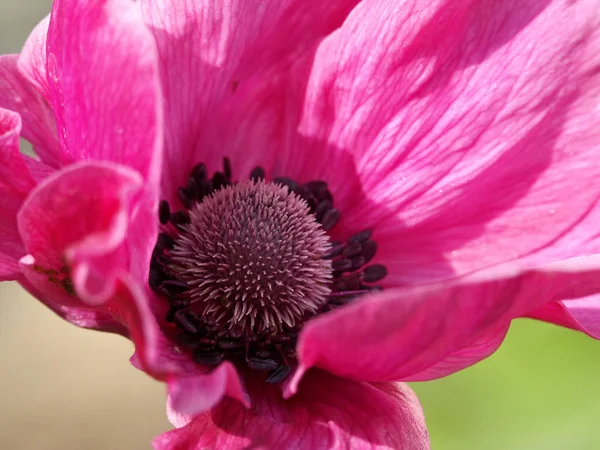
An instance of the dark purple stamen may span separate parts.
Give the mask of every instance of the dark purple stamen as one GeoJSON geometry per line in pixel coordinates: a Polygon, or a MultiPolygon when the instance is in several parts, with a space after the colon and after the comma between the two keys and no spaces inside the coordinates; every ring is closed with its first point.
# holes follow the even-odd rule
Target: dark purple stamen
{"type": "MultiPolygon", "coordinates": [[[[272,301],[275,292],[272,275],[269,271],[253,280],[259,287],[258,293],[270,293],[262,300],[257,296],[250,304],[246,298],[232,296],[236,283],[215,294],[210,294],[214,281],[219,279],[219,286],[226,286],[233,273],[228,266],[211,273],[198,271],[198,277],[184,274],[176,263],[183,257],[200,262],[196,255],[200,248],[183,245],[184,239],[199,222],[198,211],[226,191],[240,184],[232,179],[231,162],[224,157],[222,171],[215,171],[210,178],[205,164],[197,164],[190,173],[185,185],[177,190],[177,197],[183,208],[173,211],[171,206],[165,199],[159,203],[159,222],[163,227],[153,252],[148,282],[151,288],[169,301],[169,308],[166,314],[166,330],[180,348],[190,352],[194,362],[206,366],[215,366],[227,359],[254,370],[267,372],[265,382],[273,384],[281,383],[291,374],[296,362],[296,342],[303,323],[315,315],[341,307],[370,292],[381,290],[381,286],[372,284],[388,275],[385,266],[378,264],[366,266],[376,256],[377,244],[372,238],[372,230],[363,230],[342,241],[332,241],[318,253],[318,260],[326,262],[331,273],[319,283],[326,297],[317,309],[300,313],[283,310],[263,318],[262,326],[243,321],[245,307],[253,303],[253,308],[262,308],[260,301],[272,301]],[[195,305],[201,298],[210,298],[203,310],[195,305]],[[229,314],[225,320],[218,314],[229,314]]],[[[265,186],[278,185],[287,188],[287,195],[301,199],[308,207],[307,213],[321,229],[329,233],[341,219],[341,211],[335,207],[333,196],[326,181],[316,180],[301,184],[287,177],[273,178],[271,183],[267,183],[264,168],[257,167],[250,173],[250,179],[265,186]]],[[[242,244],[251,246],[272,241],[270,236],[286,232],[287,223],[265,235],[266,241],[249,242],[242,244]]],[[[258,235],[263,228],[252,224],[252,215],[241,214],[236,210],[235,214],[258,235]]],[[[293,278],[274,278],[285,289],[293,278]]],[[[219,231],[227,224],[226,216],[218,216],[219,231]]],[[[237,283],[245,283],[244,278],[238,278],[237,283]]],[[[232,245],[230,241],[224,241],[223,246],[232,245]]],[[[293,308],[301,308],[300,302],[293,308]]],[[[214,239],[221,239],[216,233],[214,239]]],[[[278,245],[274,239],[272,245],[278,245]]]]}
{"type": "Polygon", "coordinates": [[[257,168],[253,169],[250,175],[250,179],[254,181],[264,180],[265,178],[265,174],[264,170],[260,167],[255,167],[257,168]]]}
{"type": "Polygon", "coordinates": [[[175,225],[184,225],[189,223],[190,222],[190,218],[188,213],[184,211],[176,211],[178,212],[172,214],[171,217],[171,222],[175,225]]]}
{"type": "Polygon", "coordinates": [[[325,216],[327,212],[333,209],[333,204],[330,200],[325,200],[318,204],[316,208],[315,213],[316,218],[318,222],[323,223],[324,216],[325,216]]]}
{"type": "Polygon", "coordinates": [[[335,272],[336,271],[342,272],[351,270],[352,266],[352,261],[348,259],[344,258],[332,261],[332,268],[335,272]]]}
{"type": "Polygon", "coordinates": [[[297,187],[297,183],[290,179],[286,177],[277,177],[273,179],[273,183],[280,184],[287,187],[290,191],[294,191],[297,187]]]}
{"type": "Polygon", "coordinates": [[[198,331],[193,322],[186,314],[184,311],[181,310],[174,313],[174,320],[176,324],[180,326],[190,333],[193,334],[197,333],[198,331]]]}
{"type": "Polygon", "coordinates": [[[348,245],[343,249],[342,254],[344,257],[351,258],[362,254],[363,250],[363,246],[359,243],[349,243],[349,245],[348,245]]]}
{"type": "Polygon", "coordinates": [[[166,200],[162,200],[159,204],[159,222],[163,225],[164,225],[169,221],[170,217],[170,208],[169,204],[166,200]]]}
{"type": "Polygon", "coordinates": [[[377,264],[377,265],[368,266],[364,270],[364,278],[366,282],[375,282],[380,280],[384,278],[387,274],[387,270],[385,266],[377,264]]]}
{"type": "Polygon", "coordinates": [[[245,345],[242,341],[233,339],[225,339],[218,342],[218,346],[223,349],[227,350],[238,349],[243,348],[245,345]]]}
{"type": "Polygon", "coordinates": [[[270,384],[277,384],[283,381],[290,375],[292,370],[291,366],[285,365],[280,365],[280,366],[268,374],[265,381],[270,384]]]}
{"type": "Polygon", "coordinates": [[[207,170],[205,164],[201,163],[198,163],[193,169],[191,173],[191,176],[195,178],[197,180],[199,184],[204,184],[207,180],[207,170]]]}
{"type": "Polygon", "coordinates": [[[227,178],[224,174],[220,172],[216,172],[214,175],[212,180],[213,190],[216,191],[229,184],[227,178]]]}
{"type": "Polygon", "coordinates": [[[332,229],[336,225],[340,218],[341,214],[339,210],[332,208],[325,213],[321,222],[324,230],[328,231],[332,229]]]}
{"type": "Polygon", "coordinates": [[[274,370],[278,368],[279,364],[278,362],[272,359],[266,358],[252,357],[247,360],[248,366],[252,369],[256,370],[265,371],[270,371],[274,370]]]}
{"type": "Polygon", "coordinates": [[[371,238],[372,232],[371,230],[364,230],[360,232],[355,234],[348,239],[348,243],[351,244],[358,243],[362,243],[367,241],[371,238]]]}
{"type": "Polygon", "coordinates": [[[371,261],[372,259],[375,255],[377,251],[377,246],[376,242],[372,240],[367,240],[362,246],[362,255],[365,261],[365,264],[371,261]]]}
{"type": "Polygon", "coordinates": [[[223,163],[224,174],[229,184],[232,180],[232,171],[230,161],[227,157],[225,157],[223,163]]]}
{"type": "Polygon", "coordinates": [[[218,364],[223,361],[225,355],[223,352],[215,351],[197,351],[193,353],[192,358],[194,362],[201,365],[214,366],[218,364]]]}

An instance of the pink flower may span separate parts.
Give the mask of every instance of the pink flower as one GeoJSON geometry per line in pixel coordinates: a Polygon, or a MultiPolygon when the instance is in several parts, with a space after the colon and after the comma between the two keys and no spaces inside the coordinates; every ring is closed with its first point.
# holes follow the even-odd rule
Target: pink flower
{"type": "Polygon", "coordinates": [[[61,316],[77,325],[124,334],[136,344],[132,363],[168,385],[168,414],[177,429],[156,438],[154,448],[429,448],[421,407],[407,386],[391,382],[435,378],[460,370],[492,354],[501,343],[512,319],[527,315],[600,336],[598,236],[600,166],[595,159],[600,141],[598,106],[600,98],[600,6],[598,1],[359,1],[171,2],[163,0],[57,0],[50,17],[35,29],[20,55],[2,56],[0,67],[0,280],[16,280],[61,316]],[[22,156],[18,149],[19,134],[31,142],[39,159],[22,156]]]}

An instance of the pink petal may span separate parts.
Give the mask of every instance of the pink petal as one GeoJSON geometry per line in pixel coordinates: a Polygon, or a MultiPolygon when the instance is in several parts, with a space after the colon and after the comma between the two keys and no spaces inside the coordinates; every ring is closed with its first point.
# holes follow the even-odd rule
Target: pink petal
{"type": "Polygon", "coordinates": [[[26,252],[19,235],[16,220],[16,215],[30,189],[34,186],[34,182],[30,175],[19,151],[19,135],[21,128],[21,121],[18,114],[0,108],[0,280],[13,280],[20,277],[20,271],[18,265],[18,261],[26,252]]]}
{"type": "Polygon", "coordinates": [[[45,100],[50,101],[50,86],[48,80],[46,68],[47,63],[46,52],[47,34],[50,21],[50,15],[48,15],[36,26],[29,36],[18,58],[18,68],[23,75],[37,90],[42,95],[45,100]]]}
{"type": "MultiPolygon", "coordinates": [[[[42,286],[44,290],[39,290],[31,283],[26,280],[20,280],[20,284],[32,295],[48,307],[59,316],[65,320],[79,327],[114,333],[129,337],[129,332],[125,326],[117,321],[102,307],[91,306],[83,303],[76,298],[68,295],[63,290],[51,283],[47,283],[42,286]]],[[[21,263],[22,270],[29,271],[28,258],[25,258],[21,263]]]]}
{"type": "Polygon", "coordinates": [[[559,301],[547,304],[537,309],[528,315],[529,317],[541,320],[572,329],[581,331],[596,339],[600,339],[600,295],[595,295],[577,299],[559,301]]]}
{"type": "Polygon", "coordinates": [[[314,161],[315,153],[298,153],[294,140],[301,139],[296,130],[302,106],[305,86],[315,50],[321,39],[340,25],[358,0],[323,2],[312,0],[270,0],[261,2],[260,9],[254,4],[239,0],[221,1],[181,1],[143,0],[145,18],[154,31],[160,52],[163,85],[166,101],[166,157],[168,161],[164,177],[164,193],[174,195],[177,186],[182,185],[194,165],[200,161],[207,162],[211,171],[220,167],[223,156],[231,157],[234,174],[239,179],[247,177],[255,165],[263,165],[271,175],[286,174],[284,168],[279,166],[279,159],[285,152],[302,161],[314,161]]]}
{"type": "MultiPolygon", "coordinates": [[[[415,375],[423,372],[425,379],[432,376],[427,370],[459,351],[460,359],[453,367],[460,369],[490,354],[498,346],[498,340],[493,338],[494,333],[504,333],[511,320],[527,314],[550,301],[589,295],[600,290],[600,258],[581,258],[550,265],[540,269],[518,272],[508,267],[458,282],[402,289],[392,289],[366,297],[352,305],[320,317],[308,323],[302,331],[298,345],[299,368],[285,394],[293,394],[304,371],[310,367],[317,366],[340,376],[369,381],[416,380],[415,375]],[[478,348],[460,352],[483,338],[484,342],[478,348]]],[[[448,370],[443,368],[439,373],[448,374],[448,370]]]]}
{"type": "Polygon", "coordinates": [[[273,449],[339,449],[343,448],[362,449],[387,449],[420,450],[429,448],[429,441],[422,411],[417,399],[408,386],[401,384],[370,385],[337,378],[323,372],[313,371],[304,378],[299,394],[288,401],[282,399],[278,388],[265,386],[262,382],[254,380],[248,384],[256,401],[254,408],[250,411],[234,400],[226,399],[213,410],[195,417],[184,427],[164,434],[155,439],[153,446],[157,450],[220,448],[233,450],[250,448],[273,449]]]}
{"type": "Polygon", "coordinates": [[[480,337],[474,342],[469,344],[465,347],[451,353],[440,360],[430,367],[422,371],[405,378],[403,381],[424,381],[441,378],[459,371],[472,365],[492,355],[501,345],[509,329],[509,325],[505,325],[496,330],[491,330],[480,337]]]}
{"type": "Polygon", "coordinates": [[[224,396],[237,400],[247,408],[251,406],[250,401],[241,383],[237,370],[231,362],[224,362],[209,373],[193,376],[187,376],[183,374],[170,376],[168,390],[170,401],[170,409],[177,414],[186,414],[192,416],[210,410],[222,400],[224,396]]]}
{"type": "Polygon", "coordinates": [[[162,137],[159,119],[162,111],[155,44],[143,21],[137,3],[127,0],[106,0],[91,2],[83,0],[59,0],[54,2],[48,35],[47,65],[53,109],[56,114],[64,162],[89,159],[110,161],[130,166],[151,180],[158,180],[161,161],[160,156],[162,137]]]}
{"type": "Polygon", "coordinates": [[[68,295],[74,295],[73,286],[80,297],[91,304],[98,304],[110,297],[119,274],[130,272],[132,266],[148,267],[149,256],[147,250],[140,261],[134,245],[127,240],[128,232],[132,233],[132,241],[138,240],[134,233],[139,232],[149,240],[156,235],[156,226],[151,222],[142,223],[146,230],[138,223],[136,228],[135,211],[142,209],[139,204],[144,197],[141,177],[131,169],[107,163],[94,162],[74,164],[43,181],[32,193],[24,204],[18,217],[18,223],[23,242],[32,259],[28,262],[33,272],[46,276],[34,278],[31,273],[26,273],[31,284],[40,291],[44,291],[44,281],[60,285],[68,295]]]}
{"type": "Polygon", "coordinates": [[[0,107],[6,108],[19,113],[23,122],[22,137],[31,143],[36,153],[44,163],[51,167],[56,168],[60,165],[61,154],[56,133],[56,125],[54,115],[46,101],[40,93],[18,70],[18,55],[1,55],[0,60],[0,107]]]}
{"type": "Polygon", "coordinates": [[[485,2],[405,1],[400,8],[391,0],[365,0],[354,9],[343,25],[320,44],[310,78],[300,132],[317,142],[326,141],[331,147],[351,154],[365,195],[343,180],[344,170],[332,169],[330,179],[337,204],[344,212],[344,221],[376,228],[388,268],[395,276],[387,281],[396,285],[449,277],[527,256],[530,265],[598,251],[599,239],[586,248],[572,245],[573,237],[582,242],[597,232],[597,226],[582,222],[600,199],[600,166],[597,162],[597,145],[600,140],[600,116],[596,113],[600,95],[600,10],[597,0],[543,2],[494,0],[485,2]]]}

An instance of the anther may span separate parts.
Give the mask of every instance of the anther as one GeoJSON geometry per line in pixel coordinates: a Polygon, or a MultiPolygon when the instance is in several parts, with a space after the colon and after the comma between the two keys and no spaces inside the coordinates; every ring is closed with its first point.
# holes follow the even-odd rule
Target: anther
{"type": "Polygon", "coordinates": [[[372,230],[364,230],[360,232],[355,234],[348,239],[348,243],[350,244],[357,243],[361,243],[365,242],[369,240],[372,234],[372,230]]]}
{"type": "Polygon", "coordinates": [[[280,365],[275,360],[267,358],[263,359],[256,357],[248,358],[247,363],[250,368],[255,370],[266,371],[271,371],[277,368],[280,365]]]}
{"type": "Polygon", "coordinates": [[[185,312],[180,310],[180,311],[175,312],[174,317],[175,322],[182,327],[187,331],[190,333],[194,334],[198,332],[192,321],[188,318],[185,312]]]}
{"type": "Polygon", "coordinates": [[[244,343],[238,340],[232,339],[226,339],[219,341],[217,345],[221,348],[227,350],[243,348],[244,347],[244,343]]]}
{"type": "Polygon", "coordinates": [[[191,198],[190,194],[185,188],[181,187],[179,187],[177,191],[177,195],[179,200],[183,206],[187,209],[190,209],[191,205],[191,198]]]}
{"type": "Polygon", "coordinates": [[[323,220],[326,213],[333,208],[333,204],[330,201],[326,200],[318,204],[315,211],[316,220],[321,223],[323,223],[323,220]]]}
{"type": "Polygon", "coordinates": [[[356,256],[361,255],[361,254],[363,250],[363,246],[359,243],[354,243],[347,245],[344,249],[342,253],[344,257],[351,258],[356,256]]]}
{"type": "Polygon", "coordinates": [[[183,211],[177,211],[171,215],[171,221],[172,221],[174,225],[184,225],[190,223],[190,217],[188,213],[183,211]]]}
{"type": "Polygon", "coordinates": [[[318,198],[320,193],[328,190],[328,186],[326,182],[321,180],[317,180],[306,183],[306,187],[318,198]]]}
{"type": "Polygon", "coordinates": [[[372,240],[367,240],[362,246],[362,256],[364,259],[366,264],[372,260],[372,259],[375,255],[377,251],[377,246],[376,242],[372,240]]]}
{"type": "Polygon", "coordinates": [[[256,182],[260,180],[264,180],[265,178],[265,172],[263,168],[261,167],[257,167],[252,170],[252,171],[250,175],[250,179],[256,182]]]}
{"type": "Polygon", "coordinates": [[[224,174],[220,172],[216,172],[213,176],[212,180],[213,190],[216,191],[229,184],[227,178],[224,174]]]}
{"type": "Polygon", "coordinates": [[[365,261],[363,257],[361,256],[357,256],[359,257],[353,258],[351,260],[351,270],[357,270],[362,267],[365,263],[365,261]]]}
{"type": "Polygon", "coordinates": [[[341,272],[348,271],[352,268],[352,261],[348,259],[344,258],[336,260],[335,259],[332,263],[332,269],[335,271],[341,272]]]}
{"type": "Polygon", "coordinates": [[[159,219],[160,223],[164,225],[169,221],[170,217],[170,208],[169,204],[166,200],[162,200],[159,204],[159,219]]]}
{"type": "Polygon", "coordinates": [[[277,384],[283,381],[290,375],[292,368],[287,365],[281,365],[276,369],[269,373],[265,381],[270,384],[277,384]]]}
{"type": "Polygon", "coordinates": [[[230,162],[229,158],[225,157],[223,161],[223,172],[228,182],[231,182],[232,178],[232,171],[230,162]]]}
{"type": "Polygon", "coordinates": [[[218,364],[223,361],[224,356],[224,352],[214,351],[197,351],[193,353],[192,358],[197,364],[210,366],[214,366],[218,364]]]}
{"type": "Polygon", "coordinates": [[[191,200],[199,200],[202,198],[201,197],[200,193],[201,189],[197,180],[192,176],[190,176],[187,181],[186,186],[186,190],[191,200]]]}
{"type": "Polygon", "coordinates": [[[199,184],[204,184],[207,180],[207,173],[206,166],[202,163],[198,163],[193,169],[191,173],[191,177],[192,176],[197,180],[199,184]]]}
{"type": "Polygon", "coordinates": [[[162,250],[163,249],[168,249],[173,247],[174,243],[174,239],[169,235],[165,233],[159,233],[156,246],[162,250]]]}
{"type": "Polygon", "coordinates": [[[344,244],[333,244],[331,248],[328,252],[324,254],[323,258],[326,259],[331,259],[342,254],[343,250],[344,250],[345,246],[344,244]]]}
{"type": "Polygon", "coordinates": [[[334,208],[327,210],[321,222],[323,229],[327,231],[331,229],[336,225],[339,220],[341,216],[340,211],[334,208]]]}
{"type": "Polygon", "coordinates": [[[363,271],[364,277],[364,282],[375,282],[380,280],[384,278],[387,274],[387,270],[385,266],[378,264],[366,267],[363,271]]]}
{"type": "Polygon", "coordinates": [[[291,178],[283,177],[277,177],[273,179],[273,183],[279,184],[288,188],[290,192],[293,192],[297,187],[297,183],[290,179],[291,178]]]}

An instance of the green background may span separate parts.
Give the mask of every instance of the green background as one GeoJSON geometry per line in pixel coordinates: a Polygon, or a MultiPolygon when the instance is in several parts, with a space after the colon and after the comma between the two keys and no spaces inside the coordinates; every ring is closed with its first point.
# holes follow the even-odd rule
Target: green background
{"type": "Polygon", "coordinates": [[[516,320],[513,324],[504,343],[496,353],[486,360],[460,372],[439,380],[411,384],[423,404],[431,437],[433,449],[462,450],[467,449],[498,449],[593,450],[600,449],[600,343],[581,333],[530,320],[516,320]]]}

